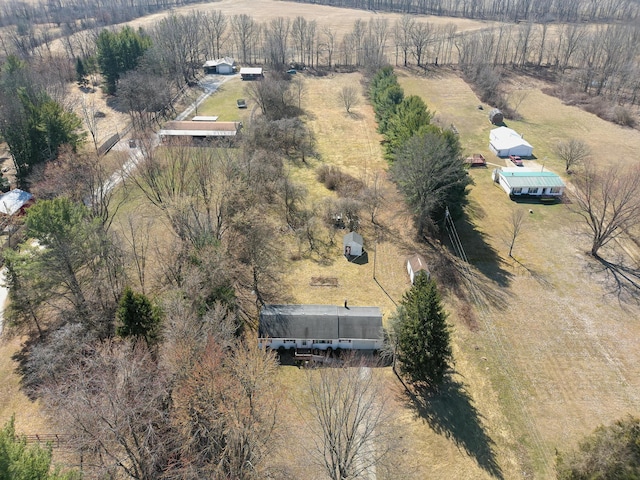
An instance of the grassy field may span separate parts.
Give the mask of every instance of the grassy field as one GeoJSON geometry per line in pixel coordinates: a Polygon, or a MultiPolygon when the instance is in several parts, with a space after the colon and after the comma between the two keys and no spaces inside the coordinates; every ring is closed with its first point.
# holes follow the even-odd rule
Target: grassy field
{"type": "MultiPolygon", "coordinates": [[[[585,254],[588,247],[581,224],[569,204],[548,206],[512,203],[491,181],[490,169],[471,172],[476,183],[471,192],[470,224],[459,226],[466,249],[478,273],[478,284],[487,302],[478,310],[482,328],[477,334],[466,332],[458,337],[461,352],[467,362],[482,358],[487,370],[477,372],[488,377],[499,398],[509,427],[516,438],[528,447],[522,459],[537,477],[550,477],[554,448],[565,449],[598,425],[640,410],[638,352],[631,341],[640,334],[637,303],[632,299],[618,297],[611,282],[599,264],[585,254]],[[531,209],[514,251],[514,259],[508,259],[506,241],[510,213],[514,208],[531,209]]],[[[639,132],[612,125],[544,94],[538,88],[531,88],[520,109],[524,120],[508,124],[526,136],[539,160],[546,157],[545,166],[562,174],[563,166],[553,155],[554,143],[563,138],[580,138],[590,145],[598,162],[605,166],[614,161],[606,152],[616,151],[616,161],[630,162],[633,149],[640,147],[639,132]]],[[[454,76],[422,78],[403,76],[401,80],[406,92],[418,94],[448,122],[456,123],[466,150],[488,154],[487,143],[490,127],[485,111],[477,111],[478,100],[466,85],[454,76]]],[[[487,160],[501,163],[494,155],[487,160]]]]}

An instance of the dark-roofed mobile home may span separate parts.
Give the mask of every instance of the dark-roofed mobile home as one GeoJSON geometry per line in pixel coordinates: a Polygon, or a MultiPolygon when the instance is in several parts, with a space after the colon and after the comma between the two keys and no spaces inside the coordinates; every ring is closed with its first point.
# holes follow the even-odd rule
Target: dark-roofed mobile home
{"type": "Polygon", "coordinates": [[[342,350],[379,350],[383,345],[382,315],[379,307],[354,307],[327,305],[265,305],[261,310],[259,322],[259,341],[261,346],[282,351],[287,350],[294,353],[299,349],[310,350],[314,352],[342,350]]]}

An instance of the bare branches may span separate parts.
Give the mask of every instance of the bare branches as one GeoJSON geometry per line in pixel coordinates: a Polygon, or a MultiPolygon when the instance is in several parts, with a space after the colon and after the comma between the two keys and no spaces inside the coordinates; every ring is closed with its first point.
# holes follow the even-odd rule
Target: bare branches
{"type": "Polygon", "coordinates": [[[577,212],[585,221],[592,237],[591,255],[597,257],[600,249],[635,225],[640,221],[640,167],[636,166],[630,168],[612,167],[606,170],[598,170],[592,164],[586,163],[584,169],[577,178],[575,196],[577,212]]]}
{"type": "Polygon", "coordinates": [[[355,478],[375,472],[376,466],[384,462],[390,451],[393,440],[390,427],[391,419],[387,403],[388,396],[383,391],[383,386],[377,373],[367,366],[364,361],[351,358],[341,367],[310,370],[307,376],[311,400],[310,413],[312,417],[311,428],[314,438],[316,460],[323,466],[326,473],[332,480],[342,480],[348,478],[355,478]]]}
{"type": "Polygon", "coordinates": [[[565,170],[567,173],[571,173],[571,168],[579,165],[589,158],[590,154],[590,150],[586,142],[573,138],[568,140],[559,142],[556,146],[556,153],[565,164],[565,170]]]}
{"type": "Polygon", "coordinates": [[[340,102],[344,107],[348,115],[351,113],[351,108],[358,105],[359,103],[358,91],[357,88],[351,85],[343,86],[338,95],[340,102]]]}
{"type": "Polygon", "coordinates": [[[509,257],[512,257],[512,252],[517,238],[520,233],[523,223],[525,217],[524,210],[518,208],[514,208],[511,213],[509,220],[508,230],[509,234],[509,257]]]}

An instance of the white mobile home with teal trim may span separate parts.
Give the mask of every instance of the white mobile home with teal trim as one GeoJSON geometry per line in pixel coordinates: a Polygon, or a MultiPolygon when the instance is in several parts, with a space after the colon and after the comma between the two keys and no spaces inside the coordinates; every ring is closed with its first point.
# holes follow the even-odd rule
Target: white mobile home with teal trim
{"type": "Polygon", "coordinates": [[[497,169],[493,171],[493,180],[501,186],[505,192],[511,196],[561,197],[564,193],[565,185],[561,178],[555,173],[547,171],[534,171],[520,167],[497,169]]]}

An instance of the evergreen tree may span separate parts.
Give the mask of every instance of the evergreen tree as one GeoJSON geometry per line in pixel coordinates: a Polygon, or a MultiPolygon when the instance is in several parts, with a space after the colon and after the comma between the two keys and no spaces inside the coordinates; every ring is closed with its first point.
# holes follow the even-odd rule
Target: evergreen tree
{"type": "Polygon", "coordinates": [[[440,296],[437,290],[435,282],[424,272],[419,272],[415,278],[414,285],[403,297],[394,328],[394,332],[397,340],[397,359],[402,374],[407,375],[412,382],[434,388],[442,383],[452,360],[452,356],[449,327],[446,322],[447,316],[443,309],[440,296]]]}
{"type": "Polygon", "coordinates": [[[144,294],[135,293],[131,288],[127,287],[124,292],[119,304],[117,312],[118,323],[116,333],[122,337],[134,337],[138,339],[144,339],[148,346],[153,346],[158,340],[160,327],[161,315],[160,310],[155,306],[151,302],[144,294]]]}
{"type": "Polygon", "coordinates": [[[420,236],[424,234],[444,218],[446,207],[454,218],[462,214],[462,207],[466,204],[467,188],[472,182],[461,154],[461,149],[457,137],[449,132],[442,132],[437,126],[429,125],[420,133],[410,138],[397,150],[392,168],[394,178],[416,216],[416,222],[420,236]]]}
{"type": "Polygon", "coordinates": [[[378,124],[378,131],[384,134],[386,133],[389,120],[395,113],[397,106],[403,101],[404,93],[398,82],[392,67],[389,66],[382,69],[372,78],[370,89],[370,96],[372,101],[378,124]]]}
{"type": "Polygon", "coordinates": [[[57,102],[51,98],[45,90],[30,79],[30,73],[25,63],[10,57],[2,68],[0,75],[0,132],[8,146],[16,168],[18,182],[19,186],[24,186],[26,178],[34,166],[56,158],[60,148],[64,144],[70,145],[74,151],[83,142],[85,134],[80,132],[82,124],[81,120],[71,111],[66,110],[57,102]]]}
{"type": "Polygon", "coordinates": [[[103,30],[99,35],[96,41],[97,53],[97,59],[100,70],[104,78],[106,91],[111,95],[115,94],[118,80],[122,74],[136,68],[141,57],[144,53],[151,45],[151,39],[141,30],[137,32],[128,26],[116,33],[108,30],[103,30]]]}
{"type": "Polygon", "coordinates": [[[432,116],[423,100],[417,96],[413,95],[403,99],[395,109],[395,114],[390,117],[387,122],[385,134],[386,140],[386,154],[388,159],[393,159],[396,152],[413,136],[424,131],[429,124],[432,116]]]}
{"type": "Polygon", "coordinates": [[[85,63],[82,58],[78,57],[76,59],[76,68],[75,66],[76,74],[76,81],[79,86],[84,87],[88,85],[87,73],[85,63]]]}
{"type": "Polygon", "coordinates": [[[16,437],[15,432],[14,418],[12,417],[0,431],[0,480],[68,480],[80,478],[72,472],[63,475],[58,471],[50,472],[52,455],[51,448],[43,448],[38,445],[28,446],[25,438],[16,437]]]}

